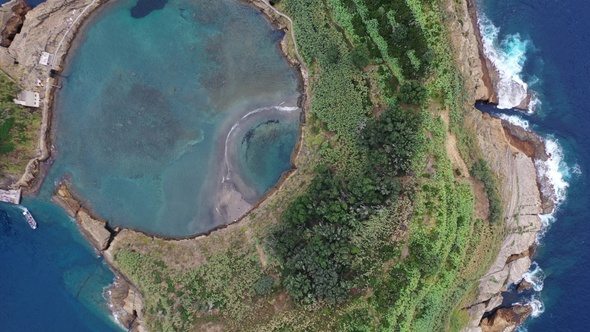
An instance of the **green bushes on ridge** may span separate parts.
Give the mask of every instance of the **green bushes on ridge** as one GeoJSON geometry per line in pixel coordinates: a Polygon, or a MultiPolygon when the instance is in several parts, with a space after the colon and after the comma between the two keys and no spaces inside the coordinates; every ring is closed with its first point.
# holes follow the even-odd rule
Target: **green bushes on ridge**
{"type": "Polygon", "coordinates": [[[488,166],[485,160],[480,159],[473,164],[470,170],[471,174],[476,178],[483,182],[485,192],[489,202],[489,220],[493,222],[497,222],[501,220],[503,212],[502,203],[500,195],[497,190],[497,186],[496,181],[493,176],[491,171],[488,166]]]}

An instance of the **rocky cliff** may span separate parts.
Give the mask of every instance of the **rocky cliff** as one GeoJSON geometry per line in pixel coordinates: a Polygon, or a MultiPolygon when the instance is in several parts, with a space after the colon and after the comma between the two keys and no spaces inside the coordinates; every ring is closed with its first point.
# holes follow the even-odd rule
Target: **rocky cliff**
{"type": "Polygon", "coordinates": [[[73,218],[77,221],[81,231],[93,246],[99,253],[107,249],[115,233],[108,230],[106,222],[92,217],[88,210],[81,206],[80,202],[70,192],[65,184],[61,184],[52,199],[52,201],[61,207],[73,218]]]}
{"type": "MultiPolygon", "coordinates": [[[[142,314],[144,306],[143,298],[137,289],[130,283],[117,273],[115,280],[112,286],[108,289],[107,294],[111,311],[119,323],[125,327],[129,332],[143,332],[147,331],[144,324],[142,314]]],[[[113,259],[110,257],[106,259],[113,259]]]]}
{"type": "Polygon", "coordinates": [[[0,46],[5,47],[9,47],[16,35],[20,32],[25,20],[25,16],[32,8],[23,0],[13,0],[3,5],[0,14],[0,26],[3,27],[0,33],[0,46]]]}
{"type": "Polygon", "coordinates": [[[465,126],[476,133],[477,143],[492,172],[497,176],[504,207],[504,238],[495,261],[479,282],[475,300],[465,307],[470,317],[469,325],[462,331],[502,331],[495,322],[503,322],[502,318],[481,320],[485,313],[500,312],[505,318],[512,309],[512,313],[525,313],[518,307],[495,310],[502,302],[501,292],[510,284],[520,280],[531,264],[530,255],[541,226],[540,214],[551,212],[553,206],[550,199],[541,195],[534,160],[547,160],[543,142],[533,133],[482,113],[472,106],[476,100],[496,101],[493,89],[493,70],[489,70],[489,62],[485,59],[476,20],[474,3],[470,0],[459,1],[447,1],[447,13],[452,18],[449,28],[453,45],[457,55],[457,64],[464,77],[464,85],[471,98],[465,118],[465,126]]]}
{"type": "Polygon", "coordinates": [[[487,101],[493,103],[497,103],[497,98],[493,86],[492,77],[489,75],[495,72],[488,70],[489,61],[485,58],[479,28],[475,19],[476,11],[473,1],[469,0],[462,1],[446,1],[447,5],[446,10],[450,18],[448,28],[451,33],[450,37],[454,48],[457,62],[468,84],[464,84],[468,94],[476,100],[487,101]]]}
{"type": "Polygon", "coordinates": [[[495,313],[483,319],[481,323],[481,328],[482,332],[510,332],[515,331],[518,326],[523,323],[526,318],[531,314],[532,310],[530,306],[515,305],[515,306],[508,308],[501,308],[495,311],[495,313]]]}
{"type": "Polygon", "coordinates": [[[474,110],[467,115],[466,125],[477,130],[478,143],[491,169],[497,176],[500,181],[501,192],[505,210],[504,219],[504,238],[495,261],[486,274],[480,279],[477,298],[471,305],[467,306],[471,319],[468,331],[480,331],[479,324],[484,313],[492,311],[502,302],[501,292],[505,290],[507,285],[519,281],[524,273],[530,268],[530,248],[534,246],[537,234],[541,228],[541,220],[539,215],[545,212],[537,180],[536,171],[533,159],[524,152],[511,144],[509,136],[505,132],[501,120],[493,118],[474,110]]]}

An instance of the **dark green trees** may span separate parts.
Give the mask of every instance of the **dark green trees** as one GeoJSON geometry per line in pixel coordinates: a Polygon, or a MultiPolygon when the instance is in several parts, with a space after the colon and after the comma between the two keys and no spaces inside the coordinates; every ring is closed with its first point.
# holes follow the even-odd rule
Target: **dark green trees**
{"type": "Polygon", "coordinates": [[[405,104],[417,105],[421,105],[428,97],[428,93],[424,85],[419,82],[413,81],[409,81],[402,84],[399,90],[399,97],[401,101],[405,104]]]}
{"type": "Polygon", "coordinates": [[[387,110],[377,119],[371,119],[359,137],[359,150],[365,155],[366,165],[365,169],[359,169],[357,174],[344,179],[326,166],[319,167],[316,171],[316,176],[305,194],[295,198],[282,215],[282,221],[271,234],[269,245],[283,265],[284,278],[283,283],[289,294],[303,303],[309,303],[319,299],[331,303],[336,303],[345,299],[354,282],[354,276],[361,271],[355,271],[352,266],[353,256],[358,254],[350,240],[361,225],[380,209],[391,204],[399,192],[398,177],[409,172],[414,158],[422,143],[420,132],[422,116],[411,111],[405,111],[397,106],[387,110]]]}

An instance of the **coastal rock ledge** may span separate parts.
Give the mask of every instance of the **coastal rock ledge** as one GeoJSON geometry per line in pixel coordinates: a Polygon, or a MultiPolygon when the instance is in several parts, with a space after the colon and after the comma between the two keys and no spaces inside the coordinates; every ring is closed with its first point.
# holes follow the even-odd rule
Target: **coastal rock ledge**
{"type": "Polygon", "coordinates": [[[147,331],[141,315],[144,307],[144,303],[143,298],[137,289],[120,275],[117,275],[112,286],[106,291],[110,309],[117,321],[129,331],[136,332],[145,332],[147,331]]]}
{"type": "Polygon", "coordinates": [[[52,201],[64,209],[68,215],[76,220],[83,234],[99,253],[107,249],[115,233],[110,231],[107,227],[107,222],[93,218],[90,213],[86,209],[82,207],[78,200],[74,198],[65,184],[61,184],[52,199],[52,201]]]}
{"type": "Polygon", "coordinates": [[[487,60],[483,55],[482,43],[478,28],[474,0],[455,1],[447,0],[447,13],[452,22],[448,27],[456,57],[457,65],[463,76],[465,89],[470,94],[465,119],[466,129],[475,133],[477,138],[475,143],[480,149],[492,172],[496,175],[504,208],[503,240],[495,260],[490,268],[479,280],[475,297],[464,308],[470,318],[468,325],[462,332],[505,331],[513,331],[530,313],[530,307],[516,305],[509,308],[498,308],[502,303],[502,291],[506,291],[507,285],[520,281],[524,273],[529,270],[537,236],[542,226],[540,214],[552,213],[553,201],[551,197],[545,197],[540,189],[550,185],[545,181],[537,179],[537,170],[534,161],[543,161],[548,159],[542,140],[535,134],[479,111],[473,106],[477,100],[494,101],[496,94],[493,90],[493,74],[488,67],[487,60]]]}
{"type": "Polygon", "coordinates": [[[508,308],[500,308],[492,315],[483,319],[481,323],[481,328],[482,332],[510,332],[515,331],[518,326],[523,323],[526,318],[532,313],[532,308],[529,306],[515,305],[508,308]]]}

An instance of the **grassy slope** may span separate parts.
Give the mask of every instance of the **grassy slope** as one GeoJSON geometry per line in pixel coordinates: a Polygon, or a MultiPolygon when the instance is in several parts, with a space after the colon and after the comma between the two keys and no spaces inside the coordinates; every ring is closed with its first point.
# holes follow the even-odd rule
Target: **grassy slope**
{"type": "Polygon", "coordinates": [[[28,109],[14,104],[13,100],[18,92],[18,88],[14,82],[8,77],[4,73],[0,72],[0,181],[9,176],[19,176],[24,170],[27,163],[35,154],[37,146],[37,138],[41,123],[41,114],[37,111],[32,111],[28,109]]]}
{"type": "Polygon", "coordinates": [[[115,249],[117,266],[143,290],[147,302],[146,319],[152,330],[290,330],[324,330],[355,331],[390,330],[415,331],[458,330],[465,322],[466,316],[455,307],[472,294],[474,283],[494,256],[493,248],[498,226],[473,217],[474,197],[470,180],[457,175],[445,152],[447,128],[440,115],[447,106],[450,110],[450,128],[459,138],[459,149],[469,166],[479,158],[476,150],[469,146],[470,134],[462,128],[463,98],[460,77],[455,68],[437,2],[412,0],[392,2],[409,10],[421,29],[425,42],[436,59],[426,79],[431,98],[423,104],[424,123],[420,134],[427,138],[414,163],[414,175],[404,179],[405,185],[414,189],[410,195],[401,197],[379,214],[372,216],[350,240],[360,253],[354,259],[355,266],[363,266],[364,274],[355,277],[353,290],[348,300],[336,306],[327,306],[321,301],[304,306],[296,303],[287,295],[281,285],[284,272],[280,263],[265,247],[268,230],[281,219],[281,213],[294,197],[304,192],[313,175],[313,164],[328,163],[340,174],[352,174],[366,163],[356,146],[356,136],[368,117],[378,114],[396,99],[397,84],[412,78],[411,61],[399,61],[406,53],[392,52],[380,30],[380,24],[392,19],[384,10],[380,19],[370,16],[380,12],[371,9],[362,1],[328,0],[323,1],[283,0],[281,6],[293,19],[302,54],[310,69],[310,109],[297,173],[285,183],[284,187],[241,223],[199,239],[176,242],[152,239],[140,234],[125,234],[115,249]],[[269,275],[275,281],[269,295],[260,295],[260,285],[269,275]],[[357,49],[367,47],[366,63],[359,69],[357,49]]]}

